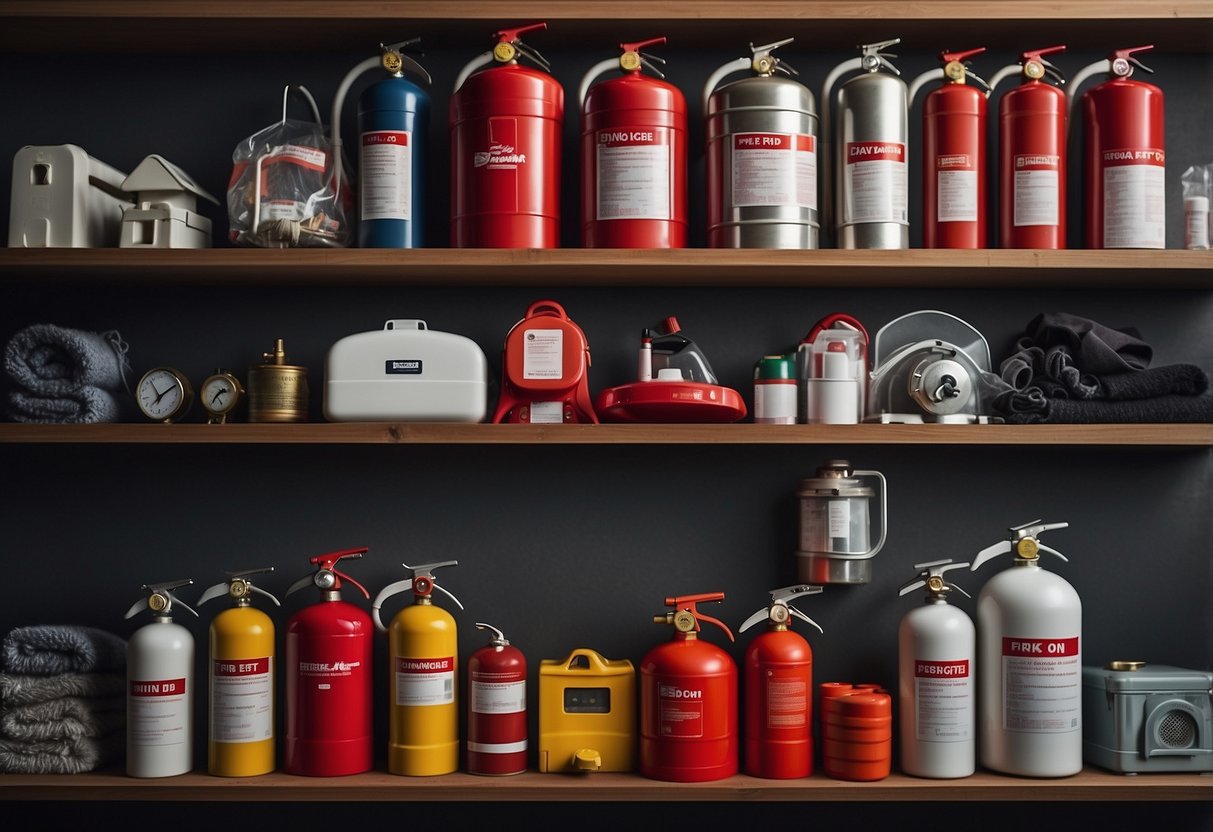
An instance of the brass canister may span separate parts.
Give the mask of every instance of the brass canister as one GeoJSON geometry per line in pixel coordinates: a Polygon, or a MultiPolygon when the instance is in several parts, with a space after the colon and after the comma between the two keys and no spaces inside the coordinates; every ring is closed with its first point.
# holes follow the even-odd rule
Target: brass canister
{"type": "Polygon", "coordinates": [[[247,388],[250,422],[306,422],[308,418],[309,389],[308,384],[308,368],[301,366],[287,364],[283,339],[276,339],[273,352],[263,353],[263,364],[249,366],[247,388]]]}

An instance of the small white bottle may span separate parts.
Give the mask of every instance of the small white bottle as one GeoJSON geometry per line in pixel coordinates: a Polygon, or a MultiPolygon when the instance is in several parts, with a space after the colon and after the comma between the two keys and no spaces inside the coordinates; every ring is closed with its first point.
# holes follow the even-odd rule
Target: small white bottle
{"type": "Polygon", "coordinates": [[[969,564],[940,560],[914,565],[919,575],[899,589],[902,596],[921,588],[926,587],[925,603],[913,609],[903,617],[899,628],[900,744],[902,772],[909,775],[927,778],[961,778],[974,774],[976,757],[975,686],[975,628],[968,615],[948,603],[947,594],[954,589],[969,598],[962,588],[943,580],[944,572],[967,568],[969,564]]]}
{"type": "Polygon", "coordinates": [[[195,641],[189,630],[172,622],[172,607],[177,604],[197,616],[196,612],[174,595],[171,590],[194,583],[186,580],[142,586],[147,596],[135,603],[124,616],[129,619],[144,609],[151,612],[154,620],[136,631],[127,642],[127,733],[126,768],[128,776],[146,778],[167,777],[187,773],[192,769],[193,755],[192,729],[195,641]]]}

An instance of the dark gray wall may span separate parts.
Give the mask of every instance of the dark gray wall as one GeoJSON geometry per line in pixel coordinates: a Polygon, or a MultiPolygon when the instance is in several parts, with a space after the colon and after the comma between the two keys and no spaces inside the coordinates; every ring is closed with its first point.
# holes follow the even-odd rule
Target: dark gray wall
{"type": "MultiPolygon", "coordinates": [[[[400,575],[400,561],[458,558],[442,580],[467,606],[458,616],[463,657],[484,641],[471,623],[485,620],[503,628],[534,666],[580,645],[635,662],[670,633],[647,622],[668,594],[723,590],[728,600],[713,612],[734,627],[764,603],[768,589],[795,581],[796,486],[825,459],[840,456],[887,474],[890,492],[890,532],[870,586],[831,587],[803,607],[826,631],[812,637],[816,680],[875,681],[895,689],[896,624],[915,601],[895,595],[915,562],[943,557],[968,559],[1015,524],[1039,517],[1072,523],[1046,539],[1072,560],[1048,566],[1074,583],[1084,601],[1084,660],[1134,658],[1193,667],[1213,667],[1213,453],[1208,448],[972,447],[500,446],[5,446],[0,451],[7,486],[1,514],[12,587],[0,612],[0,631],[36,622],[80,622],[129,634],[135,625],[120,618],[145,582],[191,575],[199,592],[227,570],[274,564],[279,571],[263,585],[278,593],[307,570],[307,557],[336,548],[370,546],[370,555],[349,570],[374,592],[400,575]]],[[[874,331],[903,312],[934,308],[957,314],[985,333],[997,361],[1038,311],[1068,311],[1116,327],[1135,326],[1155,348],[1155,364],[1190,362],[1213,370],[1213,295],[1206,291],[1153,290],[1145,273],[1134,290],[985,290],[976,271],[972,290],[747,289],[742,274],[733,290],[580,288],[574,272],[562,288],[230,287],[178,287],[166,272],[163,286],[10,283],[0,308],[0,339],[40,320],[88,330],[119,329],[130,343],[136,373],[158,364],[178,366],[197,382],[217,365],[242,371],[279,337],[312,374],[311,419],[319,421],[323,357],[333,341],[396,317],[414,317],[475,339],[488,355],[495,389],[504,335],[534,299],[556,298],[585,330],[593,352],[591,391],[631,379],[636,330],[674,313],[707,353],[722,380],[750,397],[750,367],[760,355],[790,348],[823,314],[848,310],[874,331]]],[[[0,56],[6,116],[0,122],[0,160],[25,144],[75,143],[122,170],[154,151],[180,164],[217,197],[224,194],[234,144],[277,118],[283,83],[308,84],[326,112],[340,76],[362,53],[254,57],[203,55],[170,64],[163,56],[103,56],[83,69],[53,56],[0,56]]],[[[1181,245],[1178,175],[1191,163],[1209,161],[1213,63],[1207,55],[1158,55],[1147,58],[1168,98],[1168,245],[1181,245]]],[[[429,243],[446,245],[446,93],[459,66],[486,43],[424,58],[438,82],[430,147],[429,243]]],[[[703,153],[697,90],[714,66],[735,55],[669,49],[670,79],[688,94],[691,118],[692,243],[703,245],[703,153]]],[[[566,119],[563,243],[578,241],[575,119],[566,119]]],[[[564,52],[535,35],[569,91],[588,65],[612,52],[613,38],[587,53],[564,52]]],[[[785,54],[814,88],[847,51],[809,54],[792,48],[785,54]]],[[[933,65],[935,44],[920,44],[897,62],[908,79],[933,65]]],[[[1209,807],[1170,807],[1177,829],[1210,822],[1209,807]]],[[[1015,820],[1017,807],[959,808],[966,818],[1015,820]]],[[[377,736],[386,737],[386,672],[377,667],[377,736]]],[[[886,823],[917,808],[865,808],[865,818],[886,823]]],[[[584,807],[581,815],[624,821],[633,810],[584,807]]],[[[1056,60],[1071,75],[1099,54],[1082,52],[1056,60]]],[[[1015,56],[1005,50],[975,65],[987,77],[1015,56]]],[[[226,235],[226,214],[207,205],[220,246],[226,235]]],[[[644,807],[647,819],[683,817],[679,807],[644,807]]],[[[959,580],[973,595],[998,566],[959,580]]],[[[1070,201],[1071,244],[1078,246],[1079,200],[1070,201]]],[[[796,811],[840,819],[841,807],[800,807],[796,811]]],[[[309,597],[298,595],[276,616],[280,626],[309,597]]],[[[207,620],[184,622],[204,646],[207,620]]],[[[199,700],[197,730],[205,737],[205,704],[199,700]]],[[[385,817],[386,809],[366,806],[364,817],[385,817]]],[[[729,649],[740,660],[749,634],[729,649]]],[[[919,216],[915,165],[912,220],[919,216]]],[[[1156,806],[1128,810],[1153,819],[1156,806]]],[[[355,130],[351,98],[345,135],[355,130]]],[[[559,806],[533,817],[563,817],[559,806]]],[[[735,822],[753,817],[730,806],[735,822]]]]}

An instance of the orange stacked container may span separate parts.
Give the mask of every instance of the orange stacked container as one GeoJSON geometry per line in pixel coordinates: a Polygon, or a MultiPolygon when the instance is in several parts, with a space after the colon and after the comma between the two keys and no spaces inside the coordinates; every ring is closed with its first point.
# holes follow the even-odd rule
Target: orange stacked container
{"type": "Polygon", "coordinates": [[[820,685],[820,708],[823,772],[837,779],[855,781],[874,781],[887,777],[891,771],[892,753],[892,696],[876,684],[851,685],[846,683],[830,682],[820,685]]]}

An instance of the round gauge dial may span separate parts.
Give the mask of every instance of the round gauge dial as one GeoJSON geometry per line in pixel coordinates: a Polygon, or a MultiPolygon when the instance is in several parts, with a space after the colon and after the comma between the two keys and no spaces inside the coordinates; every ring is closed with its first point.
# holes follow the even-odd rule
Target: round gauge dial
{"type": "Polygon", "coordinates": [[[179,420],[188,410],[193,398],[193,390],[187,377],[175,369],[164,367],[151,369],[141,377],[136,389],[136,399],[141,412],[150,419],[167,423],[179,420]]]}
{"type": "Polygon", "coordinates": [[[235,409],[244,393],[244,389],[239,380],[233,375],[225,371],[217,371],[203,381],[200,390],[200,400],[202,405],[210,415],[212,421],[220,421],[235,409]]]}

